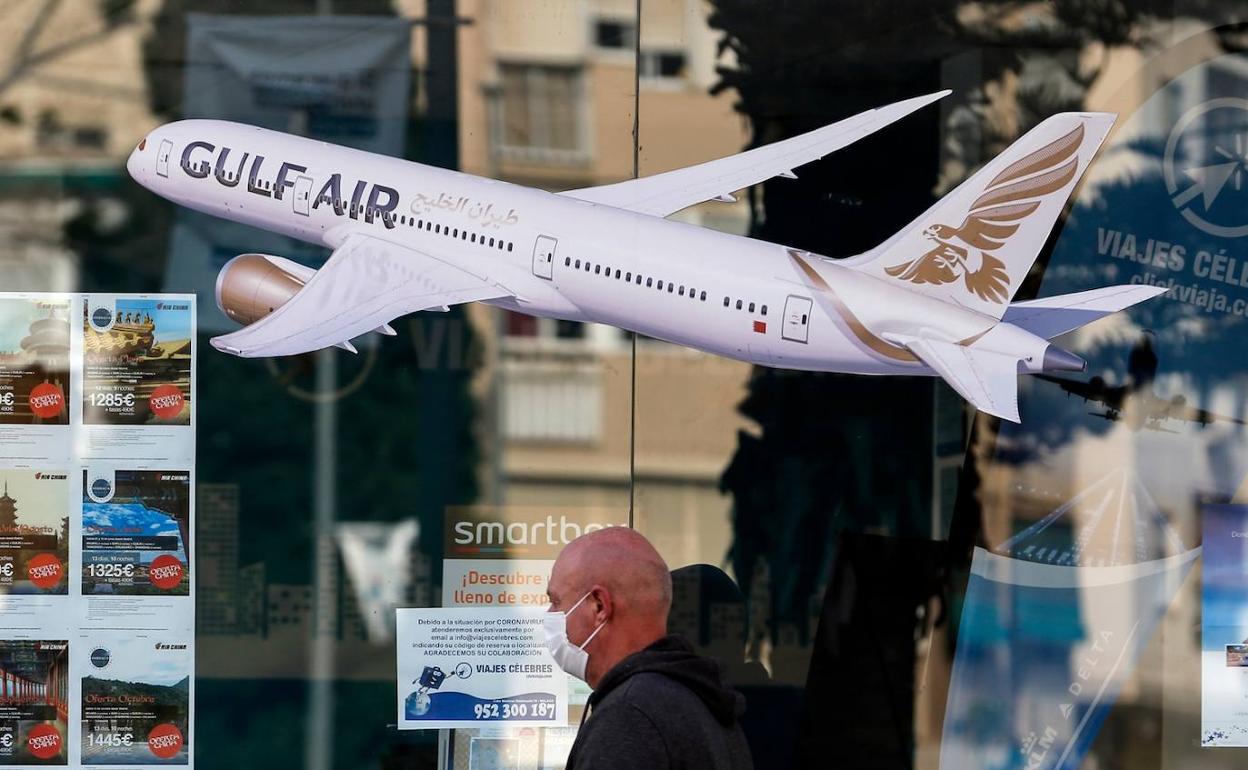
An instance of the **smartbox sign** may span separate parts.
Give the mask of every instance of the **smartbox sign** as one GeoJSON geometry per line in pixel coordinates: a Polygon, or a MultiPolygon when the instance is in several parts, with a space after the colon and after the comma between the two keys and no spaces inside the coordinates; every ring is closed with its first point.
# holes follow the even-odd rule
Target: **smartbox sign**
{"type": "Polygon", "coordinates": [[[607,527],[627,525],[627,511],[596,508],[554,508],[534,506],[469,506],[448,508],[444,549],[447,558],[500,559],[522,558],[527,559],[555,559],[563,547],[583,534],[607,527]]]}
{"type": "Polygon", "coordinates": [[[627,511],[597,508],[555,508],[535,506],[473,506],[448,508],[444,530],[443,607],[547,606],[546,583],[555,559],[567,544],[586,533],[612,526],[627,526],[627,511]]]}

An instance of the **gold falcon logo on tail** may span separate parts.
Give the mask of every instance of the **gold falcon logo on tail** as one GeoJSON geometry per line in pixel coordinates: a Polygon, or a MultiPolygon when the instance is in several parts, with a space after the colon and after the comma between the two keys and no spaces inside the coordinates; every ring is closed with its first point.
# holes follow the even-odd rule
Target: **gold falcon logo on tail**
{"type": "Polygon", "coordinates": [[[884,268],[888,275],[917,284],[946,284],[962,278],[968,290],[983,300],[999,304],[1008,301],[1010,281],[1004,262],[994,255],[1018,229],[1024,219],[1038,208],[1043,197],[1063,188],[1076,176],[1078,158],[1074,157],[1083,139],[1084,129],[1082,123],[1067,134],[1010,165],[990,181],[984,191],[974,202],[961,226],[934,224],[924,230],[923,235],[937,244],[933,248],[918,258],[884,268]]]}

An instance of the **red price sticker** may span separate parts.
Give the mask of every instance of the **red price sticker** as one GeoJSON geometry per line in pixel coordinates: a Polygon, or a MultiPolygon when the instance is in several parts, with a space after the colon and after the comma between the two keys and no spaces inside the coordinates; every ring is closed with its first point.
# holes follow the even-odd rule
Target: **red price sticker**
{"type": "Polygon", "coordinates": [[[27,737],[28,751],[35,757],[39,759],[49,759],[55,757],[61,752],[62,740],[60,733],[53,725],[41,724],[30,730],[27,737]]]}
{"type": "Polygon", "coordinates": [[[42,589],[54,588],[60,582],[63,576],[63,566],[57,557],[51,554],[44,553],[31,558],[27,563],[27,569],[28,577],[35,586],[42,589]]]}
{"type": "Polygon", "coordinates": [[[157,757],[163,759],[170,759],[176,757],[183,745],[183,735],[177,726],[171,723],[156,725],[148,734],[148,749],[157,757]]]}
{"type": "Polygon", "coordinates": [[[29,401],[31,411],[40,418],[49,419],[57,417],[65,407],[65,399],[62,390],[55,384],[45,382],[35,386],[30,392],[29,401]]]}
{"type": "Polygon", "coordinates": [[[163,590],[173,589],[181,582],[184,571],[184,565],[175,557],[168,554],[163,554],[154,558],[149,567],[149,580],[155,586],[163,590]]]}
{"type": "Polygon", "coordinates": [[[158,418],[166,420],[176,418],[184,408],[184,396],[177,386],[170,384],[163,384],[155,388],[149,400],[150,411],[158,418]]]}

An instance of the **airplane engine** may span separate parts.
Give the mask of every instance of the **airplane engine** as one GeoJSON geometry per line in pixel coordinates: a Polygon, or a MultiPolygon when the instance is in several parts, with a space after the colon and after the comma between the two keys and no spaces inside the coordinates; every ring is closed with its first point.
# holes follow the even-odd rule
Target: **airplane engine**
{"type": "Polygon", "coordinates": [[[251,324],[267,316],[294,296],[314,274],[314,270],[284,258],[254,253],[249,253],[233,257],[218,274],[215,289],[217,307],[229,318],[243,325],[251,324]]]}

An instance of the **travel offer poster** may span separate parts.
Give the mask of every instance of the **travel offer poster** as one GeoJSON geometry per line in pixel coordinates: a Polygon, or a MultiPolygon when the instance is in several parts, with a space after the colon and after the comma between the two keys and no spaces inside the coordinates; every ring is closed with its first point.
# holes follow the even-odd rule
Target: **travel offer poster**
{"type": "Polygon", "coordinates": [[[0,294],[0,425],[69,425],[68,399],[70,395],[70,298],[53,295],[30,295],[0,294]]]}
{"type": "Polygon", "coordinates": [[[64,470],[39,470],[23,468],[0,468],[0,594],[68,594],[70,475],[64,470]]]}
{"type": "Polygon", "coordinates": [[[1202,637],[1201,746],[1248,747],[1248,505],[1225,504],[1203,506],[1202,637]]]}
{"type": "Polygon", "coordinates": [[[188,638],[177,635],[141,634],[95,634],[75,645],[76,671],[81,678],[80,732],[81,765],[188,765],[191,752],[192,657],[193,649],[188,638]]]}
{"type": "Polygon", "coordinates": [[[396,610],[398,705],[399,730],[481,727],[491,725],[507,725],[519,727],[564,726],[567,722],[567,675],[555,663],[545,645],[542,623],[543,609],[513,607],[488,609],[442,608],[396,610]]]}
{"type": "Polygon", "coordinates": [[[141,595],[188,596],[190,589],[191,473],[186,469],[150,470],[89,468],[83,472],[82,521],[82,595],[87,596],[110,595],[136,596],[141,595]]]}
{"type": "Polygon", "coordinates": [[[194,304],[191,296],[129,297],[111,298],[105,295],[93,295],[86,300],[83,312],[83,421],[85,425],[170,425],[187,426],[191,425],[194,336],[194,304]]]}
{"type": "Polygon", "coordinates": [[[68,752],[66,747],[69,690],[68,683],[68,640],[0,639],[0,766],[21,765],[68,765],[68,752]]]}

